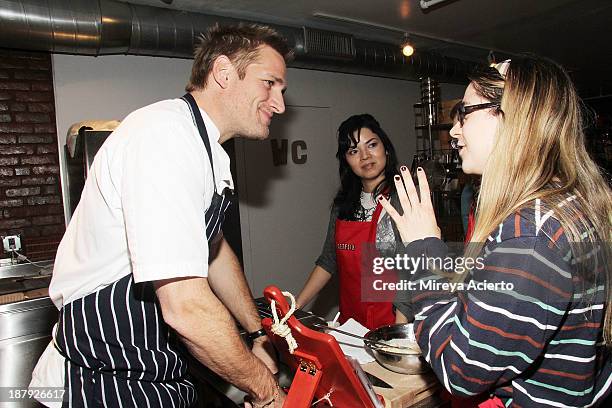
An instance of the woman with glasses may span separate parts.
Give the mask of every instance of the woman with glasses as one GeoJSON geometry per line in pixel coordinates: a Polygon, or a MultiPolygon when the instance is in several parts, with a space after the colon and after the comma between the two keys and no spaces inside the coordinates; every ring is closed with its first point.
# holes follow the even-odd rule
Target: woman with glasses
{"type": "MultiPolygon", "coordinates": [[[[466,173],[483,175],[476,208],[475,228],[462,262],[474,261],[467,273],[432,268],[418,270],[410,277],[418,282],[434,279],[436,283],[447,283],[452,291],[441,289],[412,294],[411,309],[416,311],[415,332],[423,354],[447,390],[457,397],[483,396],[482,406],[522,406],[582,407],[604,405],[612,390],[612,327],[610,241],[612,234],[612,199],[609,187],[585,149],[580,103],[569,77],[560,66],[543,58],[524,56],[498,65],[472,77],[458,111],[459,121],[451,130],[466,173]]],[[[427,256],[432,258],[449,256],[448,249],[441,240],[424,172],[417,169],[418,191],[404,166],[395,181],[401,206],[394,206],[382,197],[381,202],[396,224],[405,245],[404,254],[411,257],[427,256]]],[[[407,305],[397,304],[400,311],[407,305]]]]}
{"type": "MultiPolygon", "coordinates": [[[[393,307],[394,292],[387,291],[363,296],[362,285],[366,285],[366,279],[374,277],[371,270],[367,271],[362,268],[363,259],[374,252],[383,251],[394,252],[397,244],[401,245],[401,240],[389,216],[376,201],[377,195],[383,195],[396,202],[395,185],[389,182],[397,172],[398,167],[395,150],[389,138],[376,119],[370,114],[352,115],[341,124],[338,130],[338,149],[336,155],[338,159],[341,185],[333,202],[326,239],[321,254],[316,261],[316,265],[297,298],[298,307],[307,305],[336,273],[339,279],[340,324],[351,318],[370,329],[396,322],[393,307]]],[[[389,279],[390,273],[381,274],[380,279],[389,279]]]]}

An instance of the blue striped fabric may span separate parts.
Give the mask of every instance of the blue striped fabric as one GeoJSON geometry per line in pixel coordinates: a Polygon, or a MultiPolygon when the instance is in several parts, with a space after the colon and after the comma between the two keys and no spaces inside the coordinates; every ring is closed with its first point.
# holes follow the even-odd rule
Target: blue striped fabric
{"type": "Polygon", "coordinates": [[[193,404],[197,398],[194,384],[188,379],[186,359],[179,354],[176,334],[163,321],[151,282],[135,285],[132,275],[128,275],[109,286],[65,305],[61,310],[59,322],[61,326],[56,338],[57,346],[67,358],[66,387],[70,390],[79,390],[80,397],[65,401],[67,405],[79,406],[172,407],[187,407],[193,404]]]}
{"type": "MultiPolygon", "coordinates": [[[[449,392],[455,395],[468,397],[484,393],[496,395],[508,406],[523,407],[533,406],[576,407],[598,406],[609,394],[612,388],[612,357],[602,344],[602,325],[606,305],[605,280],[603,273],[588,274],[588,279],[581,279],[576,272],[576,262],[561,226],[550,211],[542,215],[539,201],[507,218],[490,237],[482,253],[484,267],[472,269],[463,289],[453,293],[423,290],[410,294],[412,298],[409,309],[416,311],[415,328],[419,345],[434,371],[449,392]],[[474,283],[502,284],[495,290],[478,290],[474,283]]],[[[446,257],[449,249],[439,239],[429,238],[408,244],[405,251],[408,256],[446,257]]],[[[422,270],[407,279],[434,279],[441,284],[446,278],[433,278],[430,271],[422,270]]],[[[407,304],[397,303],[398,309],[406,308],[407,304]]]]}

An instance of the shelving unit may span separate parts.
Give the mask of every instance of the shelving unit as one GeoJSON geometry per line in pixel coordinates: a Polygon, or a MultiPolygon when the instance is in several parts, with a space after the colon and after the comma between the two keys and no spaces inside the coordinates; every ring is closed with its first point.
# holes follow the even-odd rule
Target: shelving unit
{"type": "Polygon", "coordinates": [[[442,231],[442,236],[445,241],[454,242],[463,242],[464,234],[461,213],[461,192],[466,178],[460,168],[460,163],[457,151],[450,148],[448,133],[452,127],[452,123],[437,123],[440,110],[440,103],[431,94],[436,94],[437,90],[431,91],[431,81],[422,86],[422,102],[413,105],[415,120],[416,142],[416,151],[412,165],[412,174],[415,174],[417,166],[423,167],[428,177],[434,207],[439,225],[442,231]]]}

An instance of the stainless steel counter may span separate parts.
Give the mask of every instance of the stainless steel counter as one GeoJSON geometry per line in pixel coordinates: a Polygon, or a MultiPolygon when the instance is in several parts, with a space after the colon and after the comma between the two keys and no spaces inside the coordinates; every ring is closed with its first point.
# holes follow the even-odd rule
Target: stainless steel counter
{"type": "Polygon", "coordinates": [[[50,260],[48,261],[44,261],[36,262],[37,266],[29,263],[22,263],[13,265],[1,266],[0,269],[0,285],[2,279],[9,278],[20,278],[33,277],[45,275],[51,275],[54,261],[50,260]]]}
{"type": "MultiPolygon", "coordinates": [[[[58,319],[58,312],[48,296],[42,295],[48,285],[52,265],[51,261],[40,263],[43,267],[26,264],[22,264],[0,267],[0,294],[7,298],[11,295],[20,300],[0,304],[0,387],[8,387],[27,388],[30,381],[33,368],[50,340],[52,327],[58,319]],[[35,297],[27,299],[27,296],[35,297]]],[[[40,406],[32,400],[26,400],[16,403],[11,403],[10,407],[28,408],[40,406]]],[[[0,402],[1,407],[6,403],[0,402]]]]}

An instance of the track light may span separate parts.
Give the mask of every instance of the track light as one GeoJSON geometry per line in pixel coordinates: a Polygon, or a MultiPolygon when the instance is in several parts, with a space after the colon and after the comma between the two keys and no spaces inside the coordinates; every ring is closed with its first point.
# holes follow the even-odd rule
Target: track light
{"type": "Polygon", "coordinates": [[[409,35],[406,32],[404,35],[404,39],[401,45],[402,52],[404,56],[409,57],[413,54],[415,50],[410,39],[409,35]]]}

